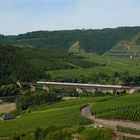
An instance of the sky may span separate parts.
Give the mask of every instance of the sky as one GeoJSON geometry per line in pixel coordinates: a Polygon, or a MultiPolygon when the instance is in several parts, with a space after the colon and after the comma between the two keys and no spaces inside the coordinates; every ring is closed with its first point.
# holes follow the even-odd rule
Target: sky
{"type": "Polygon", "coordinates": [[[109,28],[113,28],[123,26],[140,26],[140,0],[0,0],[0,34],[10,35],[14,35],[33,31],[42,30],[61,30],[80,29],[84,28],[85,29],[94,29],[109,28]]]}

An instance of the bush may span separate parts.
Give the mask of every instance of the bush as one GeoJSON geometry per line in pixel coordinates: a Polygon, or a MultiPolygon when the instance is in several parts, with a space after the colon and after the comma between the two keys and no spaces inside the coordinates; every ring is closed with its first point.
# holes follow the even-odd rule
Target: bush
{"type": "Polygon", "coordinates": [[[10,96],[17,95],[19,92],[19,87],[18,89],[17,85],[12,84],[10,85],[4,85],[0,87],[0,96],[10,96]]]}
{"type": "Polygon", "coordinates": [[[52,93],[49,93],[45,91],[43,91],[43,92],[31,94],[27,96],[27,95],[25,96],[24,94],[22,97],[18,98],[16,102],[16,106],[17,110],[25,110],[30,108],[33,107],[43,104],[49,103],[56,102],[61,100],[61,97],[57,97],[57,95],[52,93]]]}
{"type": "Polygon", "coordinates": [[[79,125],[88,125],[92,123],[92,120],[84,118],[79,121],[79,125]]]}

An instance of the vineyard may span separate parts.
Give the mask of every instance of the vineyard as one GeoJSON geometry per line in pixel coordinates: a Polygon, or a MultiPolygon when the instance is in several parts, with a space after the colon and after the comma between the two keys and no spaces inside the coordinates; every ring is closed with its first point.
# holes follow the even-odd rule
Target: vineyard
{"type": "Polygon", "coordinates": [[[127,137],[123,140],[139,140],[139,138],[133,138],[127,137]]]}
{"type": "Polygon", "coordinates": [[[117,131],[120,131],[121,132],[133,134],[140,135],[140,130],[126,127],[118,126],[117,127],[117,131]]]}
{"type": "Polygon", "coordinates": [[[131,95],[119,96],[115,98],[109,98],[109,99],[102,102],[97,102],[92,108],[92,113],[98,118],[109,119],[118,120],[131,121],[136,122],[140,122],[140,94],[135,94],[131,95]]]}

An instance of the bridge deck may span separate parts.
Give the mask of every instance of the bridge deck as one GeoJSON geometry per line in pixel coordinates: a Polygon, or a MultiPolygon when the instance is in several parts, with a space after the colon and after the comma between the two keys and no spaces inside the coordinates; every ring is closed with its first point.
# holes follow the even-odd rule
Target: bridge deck
{"type": "Polygon", "coordinates": [[[18,85],[29,86],[36,86],[41,85],[50,87],[48,86],[63,86],[70,87],[85,88],[89,88],[106,89],[121,90],[128,90],[132,89],[132,87],[119,85],[110,85],[96,84],[91,84],[77,83],[71,83],[57,82],[48,82],[38,81],[33,83],[31,82],[20,82],[22,83],[17,82],[18,85]]]}
{"type": "Polygon", "coordinates": [[[37,84],[41,85],[52,86],[67,86],[74,87],[78,87],[85,88],[83,87],[87,88],[85,87],[90,88],[99,88],[114,89],[124,89],[125,90],[126,88],[127,90],[132,88],[131,87],[118,85],[108,85],[94,84],[90,84],[76,83],[70,83],[56,82],[47,82],[37,81],[37,84]]]}

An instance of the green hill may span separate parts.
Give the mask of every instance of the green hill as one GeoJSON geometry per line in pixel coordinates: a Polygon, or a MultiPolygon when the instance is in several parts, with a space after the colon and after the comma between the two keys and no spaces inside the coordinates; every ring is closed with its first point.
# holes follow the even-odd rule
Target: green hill
{"type": "Polygon", "coordinates": [[[129,82],[134,81],[135,84],[137,80],[140,81],[138,77],[134,78],[139,74],[140,65],[139,60],[129,60],[128,58],[124,57],[106,56],[83,52],[79,54],[68,53],[64,51],[60,50],[52,50],[44,48],[25,47],[21,46],[0,45],[0,85],[6,84],[10,84],[14,82],[21,81],[36,81],[41,79],[45,79],[47,81],[61,81],[70,82],[97,83],[101,83],[120,84],[125,79],[129,82]],[[118,73],[117,75],[114,73],[118,73]],[[126,78],[130,78],[128,80],[126,78]],[[130,77],[129,74],[132,76],[130,77]]]}
{"type": "MultiPolygon", "coordinates": [[[[0,54],[0,84],[10,84],[18,80],[25,81],[35,81],[40,79],[44,79],[48,81],[82,82],[86,83],[91,82],[96,83],[100,83],[121,84],[123,79],[123,78],[114,79],[114,73],[128,73],[133,76],[139,75],[139,71],[140,67],[139,63],[139,59],[133,59],[131,60],[127,58],[138,58],[140,51],[140,27],[122,27],[113,29],[91,30],[77,30],[55,31],[39,31],[22,34],[15,36],[8,36],[0,35],[0,54]],[[122,55],[126,55],[128,57],[119,57],[122,55]]],[[[135,81],[136,84],[135,78],[129,77],[131,80],[129,81],[135,81]]],[[[123,74],[127,77],[129,75],[123,74]]]]}
{"type": "Polygon", "coordinates": [[[17,80],[26,81],[34,81],[39,79],[43,79],[50,80],[50,76],[47,72],[51,70],[70,69],[85,68],[97,66],[99,64],[85,60],[85,58],[81,56],[76,56],[68,53],[61,50],[50,50],[46,48],[38,48],[18,46],[4,45],[0,45],[0,85],[3,84],[10,84],[17,81],[17,80]]]}
{"type": "MultiPolygon", "coordinates": [[[[87,30],[74,30],[54,31],[40,31],[30,32],[25,34],[21,34],[16,36],[1,36],[0,39],[0,43],[4,44],[6,43],[22,45],[27,45],[41,47],[45,47],[53,49],[61,49],[69,51],[68,50],[77,40],[80,44],[81,49],[83,49],[88,52],[95,52],[99,54],[103,54],[122,41],[129,39],[127,38],[132,38],[138,34],[139,32],[140,34],[140,27],[120,27],[118,28],[111,29],[91,30],[93,29],[87,30]]],[[[138,39],[137,42],[140,42],[138,39]]]]}

